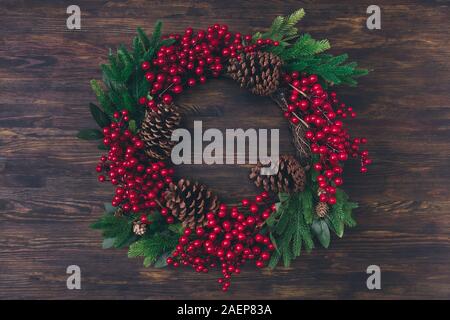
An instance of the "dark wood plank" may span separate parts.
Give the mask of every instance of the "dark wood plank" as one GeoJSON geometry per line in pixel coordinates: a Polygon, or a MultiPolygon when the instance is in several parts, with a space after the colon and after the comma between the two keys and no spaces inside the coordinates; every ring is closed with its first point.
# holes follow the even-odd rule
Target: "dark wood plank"
{"type": "MultiPolygon", "coordinates": [[[[352,124],[352,133],[366,136],[375,162],[364,180],[353,166],[349,166],[345,175],[346,187],[352,198],[361,203],[357,213],[359,227],[348,231],[343,240],[336,239],[329,250],[318,249],[299,258],[291,268],[260,272],[249,266],[234,281],[232,290],[225,295],[215,289],[215,274],[197,275],[189,270],[145,269],[139,260],[129,260],[124,250],[102,250],[100,235],[87,227],[101,212],[101,204],[110,199],[112,189],[96,183],[94,168],[99,152],[95,145],[77,140],[74,136],[77,129],[94,125],[86,106],[94,98],[89,88],[89,79],[101,77],[98,64],[105,60],[107,49],[130,41],[138,25],[150,30],[157,18],[164,21],[166,31],[179,32],[186,26],[203,27],[215,22],[228,23],[232,29],[248,33],[267,27],[276,15],[289,13],[301,5],[296,1],[199,1],[195,2],[175,1],[150,3],[143,1],[77,1],[82,11],[82,31],[68,31],[65,27],[67,1],[19,1],[5,0],[0,8],[0,258],[0,298],[96,298],[128,299],[137,298],[263,298],[381,298],[450,298],[449,250],[450,210],[449,193],[450,127],[450,36],[448,32],[450,13],[448,1],[377,1],[382,10],[382,30],[370,31],[365,28],[366,9],[370,1],[316,1],[303,4],[308,14],[299,27],[314,36],[329,38],[333,45],[333,53],[347,52],[362,65],[375,70],[356,88],[339,88],[338,92],[360,115],[352,124]],[[368,291],[365,286],[365,269],[373,263],[382,268],[382,291],[368,291]],[[82,291],[67,291],[65,269],[70,263],[82,267],[82,291]]],[[[282,151],[292,151],[286,126],[277,108],[269,100],[251,96],[227,80],[219,80],[193,90],[183,96],[182,104],[198,106],[205,113],[185,118],[186,127],[192,126],[193,119],[203,120],[205,126],[222,128],[281,127],[282,151]]],[[[245,179],[249,166],[181,166],[179,174],[195,177],[209,185],[228,201],[255,193],[255,188],[245,179]]]]}

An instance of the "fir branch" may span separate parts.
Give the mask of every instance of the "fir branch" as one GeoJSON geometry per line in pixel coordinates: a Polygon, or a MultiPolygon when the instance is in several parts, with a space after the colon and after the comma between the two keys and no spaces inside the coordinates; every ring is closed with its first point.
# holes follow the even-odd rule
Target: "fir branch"
{"type": "Polygon", "coordinates": [[[279,56],[284,62],[284,69],[289,72],[294,71],[305,72],[309,74],[316,74],[327,83],[337,85],[343,84],[353,86],[357,85],[356,77],[357,78],[368,74],[368,70],[357,68],[357,64],[353,62],[344,64],[348,57],[347,55],[340,55],[335,57],[324,52],[332,47],[328,40],[315,40],[308,34],[299,35],[295,25],[304,17],[305,13],[303,9],[299,9],[290,15],[285,17],[279,16],[275,18],[269,30],[264,33],[259,32],[255,33],[252,39],[254,43],[259,39],[271,39],[279,42],[279,46],[269,46],[262,49],[279,56]]]}
{"type": "Polygon", "coordinates": [[[109,116],[105,113],[96,105],[92,103],[90,103],[89,106],[91,113],[92,116],[99,126],[101,128],[108,126],[111,122],[111,120],[109,116]]]}
{"type": "Polygon", "coordinates": [[[161,39],[162,26],[162,22],[158,20],[155,24],[150,42],[149,43],[149,48],[152,47],[156,47],[159,43],[161,39]]]}
{"type": "Polygon", "coordinates": [[[125,109],[129,111],[132,119],[139,125],[144,115],[144,110],[137,104],[140,97],[148,95],[149,85],[144,76],[144,72],[141,68],[141,63],[145,61],[151,61],[159,48],[163,45],[170,45],[176,40],[170,39],[161,40],[162,24],[159,20],[155,25],[153,35],[149,38],[141,28],[137,28],[137,35],[133,40],[131,53],[125,46],[121,45],[115,53],[110,49],[108,56],[108,63],[101,65],[102,75],[102,81],[107,90],[104,90],[99,82],[95,80],[91,80],[91,85],[102,108],[105,113],[110,117],[117,109],[125,109]]]}
{"type": "Polygon", "coordinates": [[[274,269],[281,259],[285,266],[289,266],[292,260],[299,256],[303,248],[310,252],[314,247],[314,242],[313,237],[316,238],[323,247],[328,248],[330,241],[330,229],[336,233],[339,237],[343,236],[345,226],[352,227],[356,225],[356,223],[352,216],[352,210],[357,207],[357,204],[349,201],[348,195],[342,189],[337,189],[336,194],[336,204],[330,208],[330,212],[326,218],[320,218],[315,215],[315,206],[318,200],[317,196],[317,183],[315,183],[315,175],[312,171],[308,176],[307,188],[303,192],[291,194],[279,194],[280,202],[276,204],[276,211],[265,221],[269,231],[270,238],[276,249],[273,254],[269,262],[268,267],[274,269]]]}
{"type": "Polygon", "coordinates": [[[124,216],[120,217],[117,217],[110,213],[105,213],[99,220],[91,224],[91,228],[101,230],[104,238],[114,238],[113,246],[116,248],[120,248],[125,246],[134,240],[135,240],[135,236],[132,230],[132,225],[133,219],[124,216]]]}
{"type": "Polygon", "coordinates": [[[306,223],[311,224],[313,220],[313,197],[312,192],[310,188],[306,188],[300,195],[303,215],[306,223]]]}
{"type": "Polygon", "coordinates": [[[298,31],[295,25],[304,17],[305,13],[304,9],[300,9],[285,17],[281,16],[277,16],[274,20],[268,32],[264,33],[254,33],[253,40],[255,41],[260,38],[265,39],[270,39],[278,41],[286,41],[286,39],[290,39],[296,36],[298,31]]]}
{"type": "Polygon", "coordinates": [[[345,226],[352,227],[356,226],[356,222],[352,216],[352,210],[358,207],[357,203],[350,202],[347,194],[341,189],[337,189],[336,194],[336,204],[331,207],[331,211],[327,217],[326,220],[329,226],[335,233],[338,237],[342,237],[344,233],[345,226]]]}
{"type": "Polygon", "coordinates": [[[91,80],[91,86],[93,90],[96,95],[97,99],[105,112],[109,115],[112,115],[115,110],[110,100],[105,92],[98,82],[98,81],[94,80],[91,80]]]}
{"type": "Polygon", "coordinates": [[[302,58],[307,58],[323,52],[331,48],[330,44],[327,39],[317,41],[312,38],[309,34],[304,34],[290,47],[284,50],[280,55],[283,60],[288,63],[292,60],[298,60],[302,58]]]}
{"type": "Polygon", "coordinates": [[[150,41],[146,34],[143,30],[142,28],[138,27],[137,29],[138,37],[139,41],[142,46],[144,50],[148,50],[148,49],[150,46],[150,41]]]}
{"type": "Polygon", "coordinates": [[[346,63],[345,62],[348,58],[348,54],[343,54],[338,56],[334,56],[327,54],[321,54],[313,56],[307,57],[302,60],[294,60],[285,66],[286,70],[304,72],[311,74],[316,74],[328,82],[335,85],[346,84],[352,86],[358,85],[357,84],[356,78],[369,74],[367,69],[359,69],[356,62],[346,63]]]}
{"type": "Polygon", "coordinates": [[[77,136],[79,139],[86,140],[100,140],[102,137],[103,139],[103,133],[100,131],[96,129],[82,129],[78,131],[77,136]]]}
{"type": "Polygon", "coordinates": [[[164,253],[173,251],[178,241],[178,237],[175,233],[166,232],[162,233],[153,234],[151,238],[144,238],[135,242],[129,246],[128,257],[144,257],[144,266],[148,267],[149,266],[156,262],[157,259],[164,253]]]}
{"type": "Polygon", "coordinates": [[[284,25],[280,32],[281,34],[288,35],[296,34],[298,30],[295,26],[305,15],[305,12],[303,8],[301,8],[294,12],[288,16],[284,25]]]}
{"type": "Polygon", "coordinates": [[[273,254],[269,263],[269,268],[274,268],[281,258],[285,267],[289,266],[291,261],[300,255],[302,247],[309,251],[314,247],[314,245],[309,225],[312,223],[312,207],[313,196],[311,191],[305,191],[300,193],[295,193],[291,195],[285,200],[280,203],[277,210],[267,221],[271,234],[271,240],[277,244],[277,251],[273,254]]]}

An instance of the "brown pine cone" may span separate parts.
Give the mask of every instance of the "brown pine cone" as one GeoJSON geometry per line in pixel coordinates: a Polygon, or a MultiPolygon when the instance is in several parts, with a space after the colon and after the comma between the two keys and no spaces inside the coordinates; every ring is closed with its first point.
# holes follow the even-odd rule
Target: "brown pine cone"
{"type": "Polygon", "coordinates": [[[254,94],[265,96],[270,95],[278,89],[280,83],[282,60],[277,56],[271,53],[259,51],[255,52],[242,54],[237,58],[230,58],[227,70],[228,75],[240,84],[240,87],[247,88],[254,94]]]}
{"type": "Polygon", "coordinates": [[[133,223],[133,231],[136,235],[141,236],[145,234],[146,230],[146,224],[144,224],[138,221],[134,222],[133,223]]]}
{"type": "Polygon", "coordinates": [[[323,218],[328,214],[329,208],[327,204],[328,203],[323,202],[319,202],[316,206],[315,211],[317,216],[321,218],[323,218]]]}
{"type": "Polygon", "coordinates": [[[145,145],[145,153],[151,158],[159,160],[167,159],[170,155],[172,149],[176,143],[175,141],[171,141],[172,132],[179,127],[181,116],[173,104],[169,105],[159,104],[157,111],[147,111],[146,113],[139,132],[139,136],[145,145]]]}
{"type": "Polygon", "coordinates": [[[262,166],[259,162],[256,167],[252,168],[249,178],[254,181],[255,185],[262,188],[267,191],[271,191],[276,193],[281,192],[290,193],[302,191],[304,190],[306,179],[305,171],[304,169],[294,156],[288,155],[282,155],[279,160],[279,169],[277,174],[273,175],[261,175],[261,170],[262,166]]]}
{"type": "Polygon", "coordinates": [[[167,192],[165,195],[165,204],[173,216],[179,219],[184,227],[188,227],[194,229],[197,227],[206,225],[207,221],[206,214],[210,212],[216,212],[220,206],[217,195],[213,194],[207,187],[196,182],[192,184],[189,180],[181,179],[176,183],[171,183],[167,192]]]}
{"type": "Polygon", "coordinates": [[[114,216],[117,217],[121,217],[123,214],[123,210],[120,208],[119,208],[114,212],[114,216]]]}

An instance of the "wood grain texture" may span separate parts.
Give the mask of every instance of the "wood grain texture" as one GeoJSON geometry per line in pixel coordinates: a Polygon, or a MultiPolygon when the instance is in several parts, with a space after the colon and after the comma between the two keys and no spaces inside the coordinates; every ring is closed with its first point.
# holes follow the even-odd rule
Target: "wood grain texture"
{"type": "MultiPolygon", "coordinates": [[[[376,1],[382,10],[382,30],[370,31],[365,28],[367,1],[146,1],[140,0],[118,1],[76,0],[82,11],[82,31],[68,31],[65,26],[67,1],[2,0],[0,7],[0,298],[67,299],[171,299],[202,298],[349,299],[450,298],[450,191],[449,184],[450,143],[450,16],[449,1],[376,1]],[[276,15],[289,13],[300,6],[306,8],[307,16],[299,27],[317,38],[327,37],[333,45],[333,54],[347,52],[363,66],[375,70],[362,80],[358,89],[341,88],[337,91],[357,110],[359,117],[352,122],[352,133],[367,136],[374,163],[365,179],[360,178],[356,166],[349,166],[345,175],[346,187],[351,197],[360,204],[357,214],[359,226],[347,232],[344,239],[333,241],[330,250],[318,249],[303,255],[288,269],[258,272],[249,266],[236,278],[229,293],[223,295],[216,287],[214,274],[198,275],[189,270],[145,269],[139,260],[128,260],[125,250],[102,250],[100,235],[87,226],[101,214],[101,204],[110,199],[111,189],[97,183],[94,168],[99,152],[94,144],[76,140],[77,128],[94,126],[86,105],[95,98],[89,89],[89,79],[100,77],[99,63],[105,60],[107,48],[130,42],[137,25],[150,30],[157,18],[164,21],[166,31],[179,32],[185,26],[202,27],[215,22],[227,23],[235,29],[247,34],[266,27],[276,15]],[[369,291],[366,287],[366,267],[372,264],[380,265],[382,272],[382,291],[369,291]],[[80,265],[82,272],[82,290],[67,291],[65,268],[72,264],[80,265]]],[[[202,119],[205,126],[222,128],[249,127],[286,127],[277,108],[266,99],[251,96],[226,80],[219,80],[183,95],[183,104],[198,106],[203,112],[184,120],[189,128],[193,119],[202,119]]],[[[256,192],[245,178],[248,168],[236,166],[219,167],[187,166],[180,169],[181,174],[200,178],[229,200],[256,192]]],[[[282,149],[291,150],[287,131],[282,131],[282,149]]]]}

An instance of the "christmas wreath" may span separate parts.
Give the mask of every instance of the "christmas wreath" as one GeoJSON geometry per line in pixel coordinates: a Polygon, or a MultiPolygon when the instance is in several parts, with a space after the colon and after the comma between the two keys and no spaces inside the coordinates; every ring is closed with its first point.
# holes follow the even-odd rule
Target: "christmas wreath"
{"type": "Polygon", "coordinates": [[[225,291],[229,288],[231,275],[240,273],[240,266],[250,259],[258,268],[267,267],[273,268],[281,261],[286,266],[301,253],[302,249],[311,250],[316,242],[327,248],[330,243],[330,231],[342,238],[345,226],[353,227],[356,223],[352,217],[352,210],[357,207],[341,188],[344,162],[350,157],[361,160],[361,172],[366,172],[371,161],[362,146],[367,142],[365,138],[351,138],[344,121],[356,115],[352,107],[346,105],[329,88],[340,84],[355,85],[357,77],[367,74],[367,70],[357,68],[356,62],[347,63],[347,54],[335,56],[323,53],[331,47],[327,40],[316,41],[308,34],[299,34],[295,25],[305,15],[303,8],[286,17],[276,17],[268,32],[245,35],[230,32],[227,26],[217,24],[196,32],[188,27],[183,34],[161,35],[161,22],[157,22],[150,38],[139,28],[130,50],[122,46],[108,56],[109,63],[101,65],[103,81],[90,81],[100,106],[90,103],[90,111],[101,129],[83,129],[78,134],[78,138],[90,140],[103,139],[98,149],[107,150],[107,154],[101,156],[96,168],[99,182],[110,182],[116,189],[111,202],[105,205],[105,214],[91,227],[103,230],[103,248],[128,248],[128,257],[144,257],[144,266],[165,267],[191,266],[196,272],[206,272],[215,267],[220,268],[223,276],[217,280],[225,291]],[[179,127],[183,113],[172,100],[186,89],[221,76],[229,77],[254,94],[269,97],[275,101],[288,121],[297,151],[295,155],[282,155],[277,163],[279,170],[275,175],[261,175],[261,163],[252,168],[249,177],[262,191],[253,199],[243,199],[235,206],[222,203],[217,195],[202,184],[182,177],[175,180],[170,155],[175,143],[171,140],[172,132],[179,127]]]}

